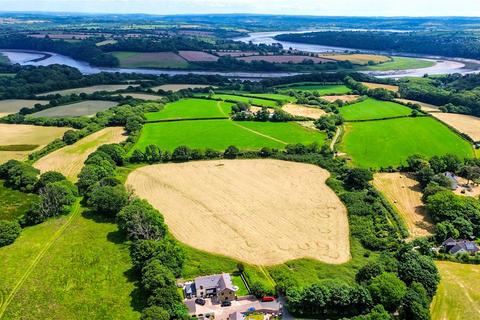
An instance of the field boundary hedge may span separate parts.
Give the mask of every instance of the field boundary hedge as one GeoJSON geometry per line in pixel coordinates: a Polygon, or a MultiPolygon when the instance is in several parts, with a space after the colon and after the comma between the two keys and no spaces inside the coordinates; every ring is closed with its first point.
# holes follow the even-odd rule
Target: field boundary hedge
{"type": "Polygon", "coordinates": [[[405,118],[414,118],[429,117],[429,115],[418,115],[415,117],[410,116],[412,115],[406,115],[402,116],[386,117],[381,118],[369,119],[350,120],[344,120],[344,122],[354,123],[357,122],[364,122],[379,121],[396,119],[405,118]]]}
{"type": "Polygon", "coordinates": [[[231,118],[227,117],[204,117],[206,118],[199,117],[196,117],[192,118],[181,118],[165,119],[153,120],[149,120],[145,121],[145,124],[155,123],[170,122],[187,121],[191,121],[210,120],[227,120],[231,118]]]}

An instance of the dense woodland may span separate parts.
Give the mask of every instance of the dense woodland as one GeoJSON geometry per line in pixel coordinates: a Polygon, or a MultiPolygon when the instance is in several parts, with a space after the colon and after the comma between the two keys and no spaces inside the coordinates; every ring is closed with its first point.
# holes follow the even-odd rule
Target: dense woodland
{"type": "Polygon", "coordinates": [[[278,35],[276,39],[284,41],[298,42],[360,49],[419,54],[424,54],[437,55],[449,57],[459,57],[476,59],[480,58],[480,39],[478,35],[474,33],[464,32],[375,32],[350,31],[327,31],[323,32],[318,32],[302,34],[288,34],[278,35]]]}

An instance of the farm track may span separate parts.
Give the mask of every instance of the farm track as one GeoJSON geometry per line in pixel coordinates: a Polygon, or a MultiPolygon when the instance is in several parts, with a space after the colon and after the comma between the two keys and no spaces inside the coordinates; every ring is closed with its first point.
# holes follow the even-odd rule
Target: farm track
{"type": "Polygon", "coordinates": [[[3,303],[0,308],[0,319],[2,318],[5,312],[9,305],[12,301],[16,294],[20,289],[28,278],[31,275],[35,268],[53,244],[64,232],[68,227],[81,212],[80,200],[76,200],[78,201],[72,206],[72,212],[70,216],[63,226],[53,234],[53,235],[40,251],[29,266],[23,275],[16,284],[8,295],[4,296],[3,303]]]}

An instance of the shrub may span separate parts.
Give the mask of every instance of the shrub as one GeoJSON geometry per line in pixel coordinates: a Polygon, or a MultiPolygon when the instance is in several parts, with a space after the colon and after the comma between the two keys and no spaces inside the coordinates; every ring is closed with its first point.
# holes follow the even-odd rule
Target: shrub
{"type": "Polygon", "coordinates": [[[47,184],[66,180],[66,177],[62,174],[58,172],[54,171],[49,171],[42,174],[41,175],[38,181],[35,186],[35,190],[39,190],[45,187],[47,184]]]}
{"type": "Polygon", "coordinates": [[[11,244],[17,239],[21,232],[21,228],[18,222],[14,221],[0,220],[0,247],[2,247],[11,244]]]}
{"type": "Polygon", "coordinates": [[[146,308],[142,311],[141,320],[170,320],[170,314],[166,310],[161,307],[157,306],[151,306],[146,308]]]}
{"type": "Polygon", "coordinates": [[[237,158],[237,157],[240,153],[239,149],[237,147],[233,146],[228,146],[224,152],[224,158],[229,159],[233,159],[237,158]]]}

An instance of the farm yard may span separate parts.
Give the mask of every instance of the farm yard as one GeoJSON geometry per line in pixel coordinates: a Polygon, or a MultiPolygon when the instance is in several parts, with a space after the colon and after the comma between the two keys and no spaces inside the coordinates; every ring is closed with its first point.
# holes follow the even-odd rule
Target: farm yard
{"type": "Polygon", "coordinates": [[[56,139],[61,138],[68,128],[50,127],[43,127],[30,125],[0,124],[0,164],[12,159],[23,160],[32,152],[41,148],[56,139]]]}
{"type": "Polygon", "coordinates": [[[444,261],[437,261],[436,264],[441,276],[441,281],[439,287],[431,305],[431,314],[432,320],[440,320],[447,319],[452,320],[475,319],[480,319],[480,309],[479,305],[480,299],[480,293],[478,290],[480,278],[480,265],[462,264],[444,261]]]}
{"type": "Polygon", "coordinates": [[[436,118],[459,131],[460,132],[467,135],[474,141],[480,141],[480,118],[474,116],[461,114],[447,113],[436,112],[431,115],[436,118]]]}
{"type": "Polygon", "coordinates": [[[346,153],[353,165],[368,168],[386,168],[391,166],[396,167],[404,163],[409,155],[420,154],[428,157],[452,153],[462,158],[474,156],[472,145],[438,121],[429,117],[405,118],[377,121],[347,123],[345,134],[339,146],[340,150],[346,153]]]}
{"type": "Polygon", "coordinates": [[[314,119],[318,119],[322,116],[326,114],[326,112],[319,108],[314,107],[310,107],[296,104],[287,104],[282,107],[284,111],[295,116],[308,117],[314,119]]]}
{"type": "Polygon", "coordinates": [[[397,92],[399,91],[399,87],[394,85],[381,84],[377,83],[363,82],[361,83],[369,89],[374,89],[381,88],[395,92],[397,92]]]}
{"type": "Polygon", "coordinates": [[[71,117],[92,116],[99,112],[104,111],[117,105],[118,103],[110,101],[94,100],[86,100],[81,102],[64,105],[46,109],[32,114],[29,116],[36,117],[71,117]]]}
{"type": "Polygon", "coordinates": [[[135,87],[137,85],[127,84],[115,84],[111,85],[99,85],[87,87],[78,88],[62,90],[44,93],[37,95],[38,96],[54,95],[59,94],[63,96],[68,95],[75,94],[79,94],[83,93],[88,94],[92,94],[96,92],[106,91],[107,92],[114,92],[114,91],[127,89],[128,87],[133,86],[135,87]]]}
{"type": "Polygon", "coordinates": [[[94,133],[80,140],[73,144],[53,152],[42,158],[33,165],[43,173],[49,171],[56,171],[61,173],[71,180],[76,181],[79,173],[89,155],[93,152],[100,146],[104,144],[119,143],[126,140],[127,137],[124,133],[124,129],[120,127],[109,127],[94,133]]]}
{"type": "Polygon", "coordinates": [[[351,105],[344,106],[340,108],[340,113],[346,121],[369,120],[378,119],[382,119],[396,117],[407,116],[412,113],[412,109],[402,105],[395,103],[387,101],[382,101],[369,98],[365,100],[351,105]]]}
{"type": "Polygon", "coordinates": [[[183,58],[175,53],[171,52],[113,52],[114,56],[119,59],[121,67],[128,68],[173,68],[180,69],[187,68],[189,65],[187,61],[183,58]]]}
{"type": "Polygon", "coordinates": [[[0,100],[0,118],[7,115],[16,113],[20,111],[20,109],[24,108],[31,108],[36,104],[46,104],[49,102],[45,100],[35,100],[13,99],[9,99],[7,100],[0,100]]]}
{"type": "Polygon", "coordinates": [[[179,55],[187,61],[190,62],[216,62],[218,59],[218,57],[208,53],[200,51],[179,51],[179,55]]]}
{"type": "Polygon", "coordinates": [[[421,199],[422,195],[421,189],[417,181],[413,179],[410,175],[403,173],[376,173],[374,176],[373,184],[387,199],[397,210],[403,219],[408,229],[411,238],[427,236],[432,235],[434,227],[431,219],[426,215],[424,206],[421,199]]]}
{"type": "Polygon", "coordinates": [[[256,61],[265,61],[271,63],[280,63],[278,64],[286,63],[301,64],[308,60],[312,61],[316,64],[322,63],[333,62],[333,60],[329,59],[316,57],[296,55],[256,55],[252,56],[244,57],[239,57],[236,59],[249,63],[256,61]]]}
{"type": "Polygon", "coordinates": [[[231,111],[232,104],[230,103],[212,100],[198,99],[186,99],[166,104],[161,111],[145,114],[147,121],[169,120],[174,119],[209,118],[220,117],[228,117],[231,111]]]}
{"type": "Polygon", "coordinates": [[[164,214],[166,221],[176,238],[189,245],[205,251],[228,256],[251,263],[266,265],[272,265],[299,258],[308,257],[335,264],[345,263],[350,259],[349,240],[349,231],[346,210],[335,194],[325,183],[329,175],[327,171],[316,166],[275,160],[235,160],[231,161],[210,161],[176,164],[163,164],[139,168],[129,175],[127,182],[141,198],[145,198],[164,214]],[[228,202],[228,213],[223,209],[228,202]],[[207,178],[209,183],[205,184],[207,178]]]}
{"type": "Polygon", "coordinates": [[[315,142],[322,144],[325,139],[325,134],[320,132],[305,128],[295,123],[249,122],[236,122],[229,120],[190,120],[186,121],[155,123],[148,123],[144,126],[139,139],[134,148],[143,151],[149,144],[155,144],[163,150],[173,151],[176,147],[184,145],[193,148],[205,149],[210,148],[221,151],[225,150],[228,146],[233,145],[243,150],[256,150],[266,147],[283,149],[288,143],[303,143],[307,144],[315,142]]]}

